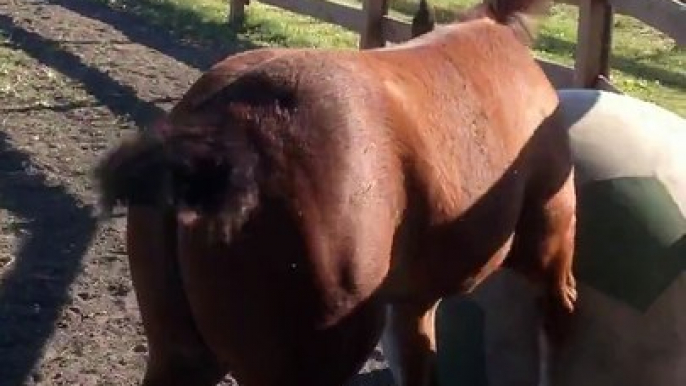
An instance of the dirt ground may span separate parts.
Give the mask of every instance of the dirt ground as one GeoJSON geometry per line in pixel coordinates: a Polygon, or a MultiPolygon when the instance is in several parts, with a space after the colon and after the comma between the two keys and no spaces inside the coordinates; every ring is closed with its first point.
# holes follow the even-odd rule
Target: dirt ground
{"type": "MultiPolygon", "coordinates": [[[[31,385],[134,385],[141,379],[146,347],[124,252],[121,220],[103,224],[96,223],[93,210],[94,197],[89,172],[97,158],[123,134],[145,123],[176,100],[206,67],[231,49],[185,44],[129,15],[81,0],[46,1],[0,0],[0,113],[0,386],[31,385]]],[[[384,368],[382,355],[377,350],[355,385],[390,385],[389,372],[384,368]]]]}

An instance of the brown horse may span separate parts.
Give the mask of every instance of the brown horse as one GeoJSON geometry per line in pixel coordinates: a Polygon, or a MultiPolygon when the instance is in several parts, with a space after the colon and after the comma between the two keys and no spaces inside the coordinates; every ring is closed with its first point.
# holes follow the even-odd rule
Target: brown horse
{"type": "Polygon", "coordinates": [[[149,132],[119,146],[96,168],[105,212],[118,203],[128,206],[127,244],[133,278],[150,349],[144,385],[212,385],[230,369],[242,386],[340,386],[358,370],[389,323],[385,340],[399,385],[425,385],[429,380],[434,339],[432,317],[436,302],[443,296],[469,291],[505,261],[545,286],[549,321],[558,322],[572,310],[576,291],[570,271],[574,237],[575,199],[567,134],[544,122],[557,107],[557,95],[528,49],[531,16],[538,12],[539,0],[494,1],[473,8],[458,21],[396,47],[361,51],[298,49],[261,49],[229,57],[201,76],[167,117],[161,118],[149,132]]]}

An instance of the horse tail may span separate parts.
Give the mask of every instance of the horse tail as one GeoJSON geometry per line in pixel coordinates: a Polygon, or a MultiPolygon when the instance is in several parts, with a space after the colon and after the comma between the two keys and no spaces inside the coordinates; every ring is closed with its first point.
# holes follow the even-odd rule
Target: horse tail
{"type": "Polygon", "coordinates": [[[103,157],[94,169],[94,177],[99,196],[99,209],[104,216],[110,216],[115,206],[122,205],[158,205],[164,200],[164,187],[166,182],[165,157],[162,142],[150,135],[138,132],[135,136],[125,139],[115,148],[103,157]]]}
{"type": "MultiPolygon", "coordinates": [[[[103,215],[110,215],[114,207],[136,205],[168,207],[175,208],[179,221],[184,221],[203,216],[219,220],[226,242],[248,221],[252,212],[258,207],[260,191],[258,180],[258,155],[245,135],[235,135],[242,130],[221,130],[211,127],[191,127],[174,130],[156,130],[158,135],[142,133],[120,144],[100,161],[94,170],[96,184],[99,190],[99,206],[103,215]]],[[[164,119],[156,125],[170,127],[169,123],[164,119]]]]}

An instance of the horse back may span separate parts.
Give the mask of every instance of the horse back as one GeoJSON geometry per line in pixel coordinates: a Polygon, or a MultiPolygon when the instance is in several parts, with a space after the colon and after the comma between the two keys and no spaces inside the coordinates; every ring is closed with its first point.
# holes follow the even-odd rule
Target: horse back
{"type": "MultiPolygon", "coordinates": [[[[402,163],[406,205],[398,236],[397,248],[393,251],[393,266],[385,287],[391,296],[401,298],[410,293],[441,294],[454,291],[457,282],[464,291],[470,289],[503,259],[516,227],[520,212],[531,194],[538,195],[554,181],[543,162],[551,159],[548,148],[558,149],[567,142],[559,133],[543,125],[556,109],[558,101],[555,91],[527,48],[519,42],[512,30],[487,20],[478,20],[445,28],[409,44],[365,54],[379,76],[378,87],[383,90],[386,109],[382,111],[402,163]],[[459,251],[461,259],[450,259],[447,251],[459,251]]],[[[567,175],[568,169],[561,165],[554,165],[555,173],[567,175]]]]}
{"type": "Polygon", "coordinates": [[[557,108],[558,100],[555,91],[527,47],[519,43],[509,28],[485,19],[448,26],[409,44],[367,54],[383,78],[381,82],[386,92],[395,139],[411,163],[416,165],[413,174],[418,178],[437,208],[434,214],[437,221],[453,218],[466,209],[516,163],[522,176],[526,175],[526,169],[536,165],[519,159],[525,149],[530,153],[535,149],[527,145],[539,126],[557,108]]]}

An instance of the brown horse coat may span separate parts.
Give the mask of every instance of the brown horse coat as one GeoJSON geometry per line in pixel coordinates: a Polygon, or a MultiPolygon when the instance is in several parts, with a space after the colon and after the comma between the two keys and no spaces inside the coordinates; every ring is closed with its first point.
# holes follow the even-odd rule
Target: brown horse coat
{"type": "Polygon", "coordinates": [[[557,96],[525,45],[518,13],[528,11],[539,2],[520,0],[472,10],[462,22],[443,27],[394,48],[360,51],[293,49],[260,49],[227,58],[201,77],[168,116],[156,123],[152,132],[120,146],[99,165],[98,174],[105,210],[118,202],[129,206],[127,241],[132,273],[151,350],[145,385],[212,385],[230,368],[242,386],[301,385],[340,385],[358,370],[379,339],[390,303],[387,337],[403,349],[390,351],[400,385],[422,385],[428,383],[433,334],[432,313],[437,300],[444,295],[469,291],[505,260],[545,284],[553,322],[573,308],[574,286],[570,271],[573,246],[575,201],[567,135],[548,123],[536,130],[557,107],[557,96]]]}

